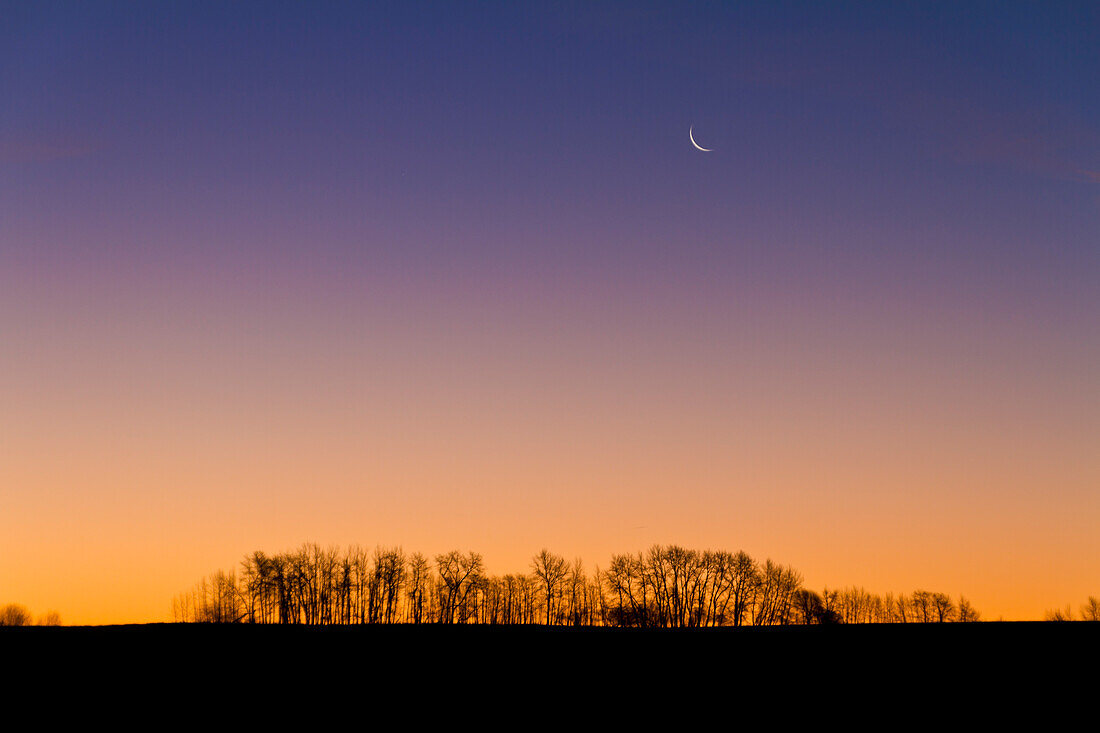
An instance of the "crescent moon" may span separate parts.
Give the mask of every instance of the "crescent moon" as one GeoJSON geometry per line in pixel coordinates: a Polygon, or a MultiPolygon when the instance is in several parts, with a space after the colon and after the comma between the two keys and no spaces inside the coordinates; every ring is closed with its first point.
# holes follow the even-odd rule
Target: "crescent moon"
{"type": "Polygon", "coordinates": [[[712,152],[714,149],[707,149],[702,147],[694,140],[693,133],[693,125],[689,129],[689,138],[693,146],[700,151],[705,152],[712,152]]]}

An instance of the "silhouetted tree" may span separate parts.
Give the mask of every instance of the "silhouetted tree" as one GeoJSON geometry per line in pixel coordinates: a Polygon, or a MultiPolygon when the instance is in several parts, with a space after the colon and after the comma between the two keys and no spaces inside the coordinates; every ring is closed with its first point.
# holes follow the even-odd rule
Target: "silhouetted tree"
{"type": "Polygon", "coordinates": [[[47,612],[39,619],[38,624],[40,626],[58,626],[62,625],[61,616],[57,611],[53,610],[47,612]]]}
{"type": "Polygon", "coordinates": [[[429,583],[429,565],[427,559],[419,553],[413,553],[408,560],[408,574],[407,597],[409,604],[408,620],[416,624],[422,623],[425,619],[425,605],[430,594],[429,583]]]}
{"type": "Polygon", "coordinates": [[[1046,612],[1044,620],[1048,621],[1059,622],[1074,621],[1072,610],[1068,605],[1065,609],[1054,609],[1046,612]]]}
{"type": "Polygon", "coordinates": [[[532,569],[541,586],[544,595],[545,609],[545,623],[549,626],[552,622],[556,601],[561,594],[561,588],[568,571],[568,567],[564,558],[554,554],[544,548],[532,560],[532,569]]]}
{"type": "Polygon", "coordinates": [[[0,626],[24,626],[31,625],[32,621],[32,617],[30,611],[25,607],[19,604],[11,603],[0,608],[0,626]]]}
{"type": "Polygon", "coordinates": [[[466,612],[466,602],[470,593],[474,588],[483,568],[482,556],[472,551],[464,555],[456,550],[449,553],[437,555],[435,560],[442,587],[440,588],[441,594],[440,620],[444,623],[466,623],[468,619],[466,612]]]}
{"type": "Polygon", "coordinates": [[[978,612],[965,597],[960,596],[957,608],[956,620],[959,622],[976,622],[981,618],[978,612]]]}
{"type": "Polygon", "coordinates": [[[758,625],[777,625],[790,623],[791,609],[794,594],[801,586],[802,576],[791,568],[779,565],[768,559],[759,574],[760,580],[756,590],[753,608],[753,624],[758,625]]]}
{"type": "Polygon", "coordinates": [[[795,592],[792,606],[795,616],[795,623],[807,625],[817,623],[824,609],[821,597],[816,592],[806,589],[795,592]]]}

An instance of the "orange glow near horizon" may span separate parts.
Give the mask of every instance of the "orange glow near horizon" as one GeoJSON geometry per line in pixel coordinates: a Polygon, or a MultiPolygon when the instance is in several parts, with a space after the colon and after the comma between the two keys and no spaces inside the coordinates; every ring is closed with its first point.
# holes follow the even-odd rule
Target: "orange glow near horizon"
{"type": "Polygon", "coordinates": [[[449,335],[414,319],[337,342],[322,334],[281,332],[238,346],[251,330],[203,331],[208,315],[195,309],[173,323],[177,349],[138,315],[103,326],[97,340],[76,328],[17,358],[3,389],[7,408],[2,448],[0,514],[0,602],[21,602],[37,614],[56,608],[67,623],[112,623],[167,620],[173,596],[215,569],[232,569],[250,550],[282,551],[312,540],[323,545],[396,545],[430,554],[456,548],[479,550],[494,574],[524,569],[541,546],[604,567],[612,553],[645,549],[656,542],[735,550],[793,565],[812,589],[856,585],[880,593],[926,589],[966,595],[987,619],[1030,619],[1092,595],[1097,462],[1086,438],[1097,413],[1078,390],[1087,382],[1087,363],[1050,363],[995,336],[945,321],[933,339],[883,332],[843,342],[845,332],[807,313],[785,324],[702,322],[692,335],[674,331],[655,312],[642,333],[589,316],[586,327],[566,334],[531,314],[473,319],[477,328],[449,335]],[[987,368],[965,377],[955,367],[978,348],[987,368]],[[730,349],[732,331],[744,349],[730,349]]]}

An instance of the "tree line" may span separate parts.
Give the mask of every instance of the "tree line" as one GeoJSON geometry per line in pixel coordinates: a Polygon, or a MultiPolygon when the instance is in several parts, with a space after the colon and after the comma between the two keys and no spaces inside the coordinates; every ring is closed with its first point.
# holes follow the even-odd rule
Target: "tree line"
{"type": "Polygon", "coordinates": [[[57,611],[49,611],[36,620],[30,610],[21,604],[11,603],[0,607],[0,626],[30,626],[34,625],[45,626],[61,626],[61,617],[57,611]]]}
{"type": "Polygon", "coordinates": [[[407,554],[400,548],[379,547],[371,551],[355,546],[343,550],[307,543],[296,550],[275,554],[256,551],[245,557],[237,570],[215,572],[173,600],[173,617],[176,622],[339,625],[354,624],[528,624],[662,628],[850,623],[928,623],[977,621],[981,616],[966,599],[920,589],[908,595],[876,595],[856,587],[816,592],[804,587],[802,575],[793,568],[768,560],[757,561],[744,552],[700,551],[673,545],[656,545],[643,552],[613,555],[606,569],[588,572],[580,558],[571,562],[545,549],[532,558],[528,572],[496,575],[487,572],[482,554],[455,550],[429,558],[418,552],[407,554]]]}
{"type": "MultiPolygon", "coordinates": [[[[1100,598],[1089,596],[1087,602],[1080,607],[1079,612],[1079,618],[1083,621],[1100,621],[1100,598]]],[[[1063,622],[1076,620],[1071,607],[1067,605],[1064,609],[1055,609],[1047,611],[1043,620],[1063,622]]]]}

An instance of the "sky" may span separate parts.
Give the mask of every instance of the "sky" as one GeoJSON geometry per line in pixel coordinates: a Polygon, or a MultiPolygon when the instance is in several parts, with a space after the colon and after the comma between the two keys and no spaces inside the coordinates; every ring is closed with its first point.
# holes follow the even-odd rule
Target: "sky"
{"type": "Polygon", "coordinates": [[[253,550],[284,551],[304,543],[481,551],[491,572],[523,571],[542,546],[593,567],[657,543],[744,551],[797,567],[811,588],[858,586],[880,593],[925,589],[966,596],[989,619],[1031,619],[1100,592],[1100,84],[1100,7],[1093,3],[768,3],[4,3],[0,13],[0,601],[59,611],[70,624],[169,620],[173,596],[253,550]]]}

